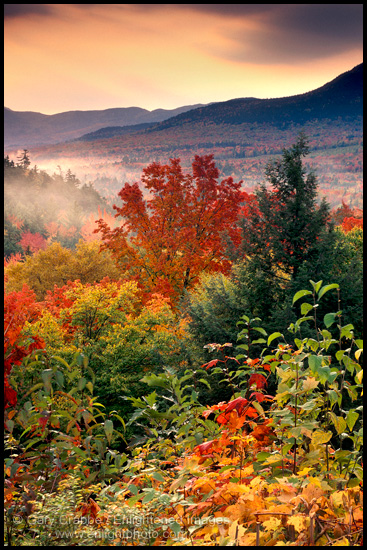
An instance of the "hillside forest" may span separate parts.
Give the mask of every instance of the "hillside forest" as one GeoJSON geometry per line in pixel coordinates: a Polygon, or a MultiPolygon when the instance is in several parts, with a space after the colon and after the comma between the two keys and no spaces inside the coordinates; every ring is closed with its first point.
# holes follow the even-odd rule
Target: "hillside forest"
{"type": "Polygon", "coordinates": [[[123,184],[112,204],[90,183],[82,183],[71,170],[60,167],[52,176],[33,165],[27,149],[14,161],[5,156],[4,307],[5,482],[4,515],[5,546],[358,546],[363,544],[362,485],[362,376],[363,339],[362,280],[363,210],[344,200],[332,207],[324,195],[320,196],[320,175],[306,164],[311,149],[308,137],[302,133],[265,165],[260,184],[251,192],[239,181],[219,169],[214,155],[196,154],[187,169],[178,156],[145,164],[137,182],[123,184]]]}

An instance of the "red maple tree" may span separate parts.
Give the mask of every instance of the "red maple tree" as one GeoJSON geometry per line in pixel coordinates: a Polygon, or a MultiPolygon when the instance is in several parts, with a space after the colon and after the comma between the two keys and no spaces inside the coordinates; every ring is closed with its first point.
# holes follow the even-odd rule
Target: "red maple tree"
{"type": "Polygon", "coordinates": [[[44,347],[44,343],[40,338],[36,337],[26,339],[22,335],[22,331],[26,322],[36,318],[39,312],[39,304],[37,304],[35,293],[24,284],[22,291],[19,292],[15,291],[4,295],[4,407],[15,405],[17,400],[17,395],[15,390],[10,386],[8,378],[14,365],[20,365],[24,357],[30,354],[32,350],[44,347]]]}
{"type": "Polygon", "coordinates": [[[121,227],[113,229],[102,219],[98,220],[98,231],[102,234],[102,248],[109,248],[122,268],[139,281],[149,292],[160,292],[172,299],[179,297],[183,291],[192,285],[203,271],[226,271],[229,267],[229,262],[225,256],[222,236],[225,231],[233,241],[239,238],[239,230],[235,226],[242,198],[241,182],[235,183],[231,177],[218,182],[219,172],[211,155],[196,156],[192,164],[192,174],[183,174],[179,159],[170,159],[169,164],[153,163],[143,170],[141,183],[125,184],[118,194],[122,201],[122,207],[113,206],[117,212],[115,217],[121,216],[124,222],[121,227]]]}
{"type": "Polygon", "coordinates": [[[24,253],[28,254],[37,252],[40,250],[44,250],[47,246],[47,242],[45,238],[41,234],[37,233],[25,232],[22,237],[18,244],[22,247],[24,253]]]}

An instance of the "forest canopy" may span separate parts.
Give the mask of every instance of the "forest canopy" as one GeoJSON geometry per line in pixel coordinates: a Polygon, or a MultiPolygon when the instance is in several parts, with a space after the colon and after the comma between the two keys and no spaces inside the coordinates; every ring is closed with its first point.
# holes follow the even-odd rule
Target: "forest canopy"
{"type": "Polygon", "coordinates": [[[4,309],[5,471],[5,536],[7,545],[55,545],[254,546],[281,545],[313,546],[362,544],[362,482],[363,235],[362,212],[343,203],[335,210],[318,197],[319,175],[305,169],[304,160],[309,152],[307,137],[301,133],[296,142],[266,167],[263,183],[250,195],[230,177],[222,178],[212,155],[195,156],[187,173],[177,157],[165,163],[152,162],[143,171],[139,182],[123,184],[112,211],[91,184],[82,186],[70,170],[50,176],[32,165],[25,149],[16,164],[5,157],[5,284],[4,309]]]}

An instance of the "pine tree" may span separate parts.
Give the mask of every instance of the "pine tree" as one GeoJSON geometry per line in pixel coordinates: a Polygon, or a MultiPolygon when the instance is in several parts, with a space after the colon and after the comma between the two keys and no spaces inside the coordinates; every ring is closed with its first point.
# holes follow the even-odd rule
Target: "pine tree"
{"type": "Polygon", "coordinates": [[[22,154],[20,154],[17,158],[18,162],[19,160],[18,165],[21,166],[25,171],[30,166],[31,162],[29,158],[29,151],[26,149],[24,149],[22,154]]]}
{"type": "Polygon", "coordinates": [[[316,201],[318,185],[316,175],[312,172],[306,173],[302,160],[309,152],[306,136],[301,132],[296,143],[289,149],[284,149],[281,159],[269,163],[265,170],[268,186],[263,183],[255,193],[257,200],[257,207],[252,209],[252,213],[245,222],[244,235],[252,254],[256,256],[264,270],[284,279],[295,278],[303,262],[309,258],[322,232],[327,225],[330,209],[324,198],[319,206],[316,201]]]}

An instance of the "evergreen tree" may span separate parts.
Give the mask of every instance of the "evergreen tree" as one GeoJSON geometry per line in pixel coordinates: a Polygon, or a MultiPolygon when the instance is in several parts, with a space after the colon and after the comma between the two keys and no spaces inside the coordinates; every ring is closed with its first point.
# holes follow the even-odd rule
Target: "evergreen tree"
{"type": "Polygon", "coordinates": [[[270,187],[263,183],[256,192],[257,207],[253,208],[249,218],[245,221],[244,232],[245,240],[252,254],[259,260],[258,264],[265,272],[270,273],[279,279],[288,280],[296,277],[303,262],[309,258],[320,236],[328,221],[330,208],[324,198],[319,207],[316,202],[317,194],[317,178],[313,172],[306,173],[302,160],[309,152],[306,136],[301,132],[296,143],[289,149],[284,149],[281,160],[270,162],[267,166],[265,174],[270,187]]]}
{"type": "Polygon", "coordinates": [[[29,151],[26,149],[24,149],[22,154],[20,154],[17,158],[19,162],[18,163],[19,167],[20,165],[25,171],[30,166],[31,162],[29,156],[29,151]]]}

